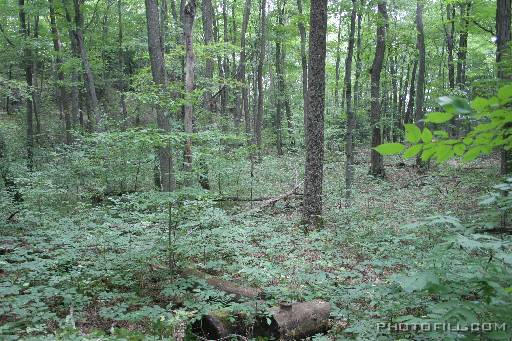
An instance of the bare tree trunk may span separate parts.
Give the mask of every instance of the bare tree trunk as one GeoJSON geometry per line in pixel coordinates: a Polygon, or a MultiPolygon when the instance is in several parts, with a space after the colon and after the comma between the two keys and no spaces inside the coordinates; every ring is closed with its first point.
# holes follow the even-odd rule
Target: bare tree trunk
{"type": "Polygon", "coordinates": [[[58,30],[56,19],[55,12],[54,0],[48,0],[49,4],[50,23],[54,50],[56,54],[57,82],[57,94],[60,116],[64,117],[65,131],[65,143],[69,145],[72,141],[71,132],[72,127],[71,122],[71,118],[69,110],[64,110],[64,105],[66,101],[66,95],[64,85],[64,74],[62,68],[63,61],[61,56],[62,50],[62,44],[60,38],[60,34],[58,30]]]}
{"type": "MultiPolygon", "coordinates": [[[[196,5],[195,0],[189,0],[185,6],[183,18],[183,27],[185,47],[185,88],[187,100],[184,109],[184,128],[185,132],[191,134],[193,131],[193,106],[191,102],[192,93],[194,89],[194,79],[195,57],[193,49],[193,42],[192,38],[193,30],[193,24],[195,17],[196,5]]],[[[191,138],[187,137],[184,149],[184,168],[187,172],[192,170],[192,145],[191,138]]]]}
{"type": "Polygon", "coordinates": [[[325,99],[325,70],[326,48],[327,14],[327,0],[318,0],[311,6],[310,13],[310,32],[308,82],[308,101],[305,127],[306,125],[306,152],[305,175],[303,211],[303,219],[308,225],[317,226],[321,225],[322,205],[323,169],[324,143],[324,121],[325,99]]]}
{"type": "MultiPolygon", "coordinates": [[[[213,8],[211,0],[202,0],[202,20],[204,36],[204,42],[207,46],[211,44],[213,39],[213,8]]],[[[205,62],[205,77],[208,82],[207,87],[211,86],[211,82],[213,78],[214,67],[214,63],[212,57],[208,57],[205,62]]],[[[213,112],[215,107],[211,91],[207,89],[204,94],[204,106],[207,111],[213,112]]]]}
{"type": "MultiPolygon", "coordinates": [[[[276,39],[275,64],[277,79],[277,90],[276,112],[274,125],[275,127],[277,139],[277,155],[283,155],[283,149],[282,124],[282,110],[284,99],[284,78],[282,61],[282,44],[279,35],[276,39]]],[[[281,1],[279,0],[277,2],[277,26],[278,30],[283,27],[284,3],[281,9],[281,1]]]]}
{"type": "Polygon", "coordinates": [[[351,204],[353,169],[354,158],[353,149],[353,137],[355,126],[355,117],[352,105],[352,90],[351,77],[354,43],[355,28],[356,22],[357,5],[356,0],[352,0],[352,7],[348,48],[345,64],[344,86],[345,90],[345,100],[347,111],[346,145],[345,152],[346,156],[345,169],[345,203],[348,208],[351,204]]]}
{"type": "MultiPolygon", "coordinates": [[[[38,49],[39,48],[35,47],[32,52],[32,60],[33,64],[32,71],[32,85],[33,83],[32,97],[33,113],[36,123],[35,136],[35,140],[37,144],[39,137],[41,133],[40,112],[40,103],[39,92],[37,87],[38,81],[39,66],[38,53],[38,49]]],[[[38,11],[34,14],[33,37],[37,40],[39,32],[39,15],[38,11]]]]}
{"type": "MultiPolygon", "coordinates": [[[[29,45],[28,39],[30,34],[27,28],[27,22],[25,8],[25,0],[18,0],[19,14],[20,32],[24,39],[23,58],[25,73],[25,77],[27,85],[30,89],[32,86],[32,69],[33,63],[32,58],[32,52],[29,45]]],[[[27,134],[26,138],[27,140],[26,148],[27,152],[27,167],[29,171],[33,171],[33,144],[34,146],[33,138],[33,113],[32,96],[26,96],[26,112],[27,134]]]]}
{"type": "MultiPolygon", "coordinates": [[[[148,48],[150,59],[153,82],[158,85],[164,90],[167,86],[167,78],[165,68],[164,54],[162,48],[158,6],[156,0],[145,0],[148,38],[148,48]]],[[[175,190],[176,185],[173,168],[173,164],[170,149],[169,147],[160,147],[158,151],[160,183],[161,190],[166,192],[175,190]]],[[[155,109],[157,112],[157,127],[165,132],[170,132],[170,127],[168,115],[162,107],[155,105],[155,109]]]]}
{"type": "Polygon", "coordinates": [[[447,24],[444,26],[446,38],[446,42],[448,54],[448,76],[449,88],[453,90],[455,87],[454,64],[453,54],[454,46],[455,22],[455,7],[451,4],[446,5],[447,20],[447,24]]]}
{"type": "Polygon", "coordinates": [[[123,34],[122,11],[122,0],[118,0],[118,45],[119,51],[118,50],[119,73],[119,86],[120,96],[121,116],[123,121],[122,125],[123,129],[126,129],[128,122],[128,116],[125,99],[126,83],[124,73],[124,67],[125,61],[124,61],[123,38],[123,34]]]}
{"type": "MultiPolygon", "coordinates": [[[[511,8],[512,0],[497,0],[496,19],[496,39],[497,48],[496,52],[497,74],[498,78],[503,82],[508,82],[512,81],[512,65],[511,61],[512,57],[512,49],[510,45],[512,39],[511,26],[511,8]]],[[[512,152],[509,150],[502,149],[501,154],[500,170],[503,175],[509,174],[512,170],[512,152]]]]}
{"type": "Polygon", "coordinates": [[[300,34],[300,47],[301,55],[302,77],[303,104],[304,120],[304,129],[306,132],[306,116],[308,104],[308,66],[306,52],[306,35],[305,26],[303,21],[303,17],[302,0],[297,0],[297,5],[299,16],[301,17],[298,22],[298,26],[300,34]]]}
{"type": "Polygon", "coordinates": [[[413,64],[413,70],[412,68],[411,78],[409,86],[409,99],[407,105],[407,109],[405,114],[404,121],[405,124],[414,122],[413,121],[413,115],[415,104],[416,81],[416,76],[418,64],[418,60],[416,59],[413,64]]]}
{"type": "Polygon", "coordinates": [[[466,77],[465,72],[466,68],[466,64],[467,48],[468,38],[469,20],[468,18],[470,14],[471,3],[472,2],[468,1],[459,5],[460,9],[460,17],[462,22],[461,27],[459,38],[459,48],[457,54],[457,68],[456,81],[459,89],[463,90],[465,87],[466,77]]]}
{"type": "MultiPolygon", "coordinates": [[[[378,5],[378,11],[380,18],[378,22],[376,38],[377,43],[374,60],[372,65],[371,74],[371,116],[372,138],[371,147],[374,148],[382,143],[381,128],[379,127],[380,123],[380,112],[381,108],[380,95],[380,80],[382,67],[385,54],[385,50],[387,21],[386,0],[379,0],[378,5]]],[[[382,177],[385,175],[384,169],[383,157],[373,149],[371,151],[371,156],[370,175],[382,177]]]]}
{"type": "Polygon", "coordinates": [[[362,66],[361,57],[361,39],[362,13],[364,4],[364,0],[361,0],[360,7],[357,13],[357,33],[356,56],[356,67],[355,71],[354,94],[354,109],[356,113],[359,106],[359,100],[360,96],[359,92],[360,86],[359,87],[362,66]]]}
{"type": "MultiPolygon", "coordinates": [[[[335,99],[335,113],[339,108],[339,83],[340,75],[341,53],[341,43],[342,21],[342,2],[340,2],[339,6],[338,17],[339,15],[338,21],[337,44],[336,48],[335,71],[335,91],[334,95],[335,99]]],[[[344,98],[342,98],[342,110],[344,110],[344,98]]]]}
{"type": "Polygon", "coordinates": [[[237,116],[240,121],[243,113],[245,124],[245,132],[249,137],[251,133],[251,128],[249,111],[248,102],[248,86],[246,83],[246,37],[247,29],[250,15],[251,5],[251,0],[245,0],[244,12],[242,25],[240,47],[241,45],[240,59],[238,68],[237,79],[242,86],[241,92],[241,96],[238,96],[237,102],[238,104],[236,110],[238,110],[237,116]]]}
{"type": "Polygon", "coordinates": [[[266,0],[261,0],[261,9],[260,26],[261,28],[259,44],[259,53],[257,71],[258,97],[257,114],[255,118],[255,126],[254,130],[255,136],[255,141],[259,149],[261,149],[261,135],[263,120],[263,104],[264,100],[263,81],[263,67],[265,59],[266,33],[266,0]]]}
{"type": "Polygon", "coordinates": [[[90,122],[92,130],[94,126],[99,123],[98,100],[97,98],[94,77],[89,61],[87,51],[84,44],[83,27],[83,17],[81,11],[80,5],[81,0],[73,0],[75,16],[75,30],[74,32],[78,50],[80,54],[81,59],[84,70],[84,74],[89,103],[89,107],[91,111],[90,122]]]}
{"type": "MultiPolygon", "coordinates": [[[[416,17],[417,41],[416,47],[419,52],[419,58],[418,77],[416,85],[416,100],[415,119],[416,123],[421,129],[423,126],[424,109],[425,89],[424,90],[425,84],[425,42],[424,37],[423,14],[423,0],[417,0],[416,17]]],[[[418,166],[423,166],[420,158],[415,159],[418,166]]]]}

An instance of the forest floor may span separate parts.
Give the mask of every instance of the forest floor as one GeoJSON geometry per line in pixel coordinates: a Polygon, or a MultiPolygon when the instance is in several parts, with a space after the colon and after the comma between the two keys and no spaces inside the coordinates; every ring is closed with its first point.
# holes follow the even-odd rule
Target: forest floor
{"type": "MultiPolygon", "coordinates": [[[[404,163],[397,159],[386,159],[386,180],[375,179],[367,175],[367,152],[360,152],[356,159],[353,205],[347,209],[343,200],[343,160],[330,153],[325,167],[324,208],[324,227],[305,234],[300,222],[300,195],[294,195],[254,213],[239,215],[251,209],[251,203],[213,200],[183,202],[183,215],[169,246],[168,208],[155,193],[134,193],[111,198],[99,205],[80,203],[66,215],[44,203],[30,211],[19,213],[18,222],[3,226],[0,237],[0,337],[7,339],[23,336],[41,340],[43,335],[74,339],[90,333],[97,339],[142,335],[146,338],[180,334],[188,321],[213,309],[226,308],[234,310],[240,307],[227,295],[214,289],[200,279],[173,277],[166,268],[170,249],[173,253],[178,267],[194,267],[240,284],[263,289],[270,305],[282,301],[301,301],[320,298],[332,303],[331,328],[328,336],[317,336],[315,340],[357,336],[374,339],[376,322],[404,315],[421,315],[423,303],[400,295],[395,288],[402,272],[419,271],[430,266],[440,247],[450,248],[444,242],[448,236],[457,234],[450,227],[461,224],[478,225],[483,212],[478,203],[496,181],[498,174],[497,160],[491,157],[467,164],[452,162],[440,166],[434,165],[425,174],[419,174],[411,162],[404,163]]],[[[253,197],[273,197],[290,190],[301,175],[301,160],[295,156],[268,157],[255,165],[253,178],[244,175],[240,179],[211,176],[211,185],[223,191],[217,198],[238,196],[246,198],[252,182],[253,197]]],[[[438,262],[453,262],[453,272],[471,256],[462,250],[454,249],[438,262]]],[[[249,169],[249,164],[244,162],[239,167],[249,169]]],[[[254,201],[252,208],[262,204],[254,201]]]]}

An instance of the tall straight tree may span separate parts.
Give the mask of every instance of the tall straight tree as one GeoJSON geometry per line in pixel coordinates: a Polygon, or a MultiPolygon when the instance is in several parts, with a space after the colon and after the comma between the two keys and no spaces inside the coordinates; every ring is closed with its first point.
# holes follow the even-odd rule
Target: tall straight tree
{"type": "MultiPolygon", "coordinates": [[[[425,60],[426,58],[423,19],[423,0],[417,0],[416,17],[417,41],[416,47],[419,53],[418,74],[418,78],[416,84],[416,99],[415,120],[417,125],[421,128],[423,127],[424,106],[425,92],[425,60]]],[[[421,160],[418,156],[417,161],[417,165],[421,167],[421,160]]]]}
{"type": "MultiPolygon", "coordinates": [[[[167,87],[167,78],[165,68],[165,63],[161,40],[159,12],[158,5],[156,0],[145,0],[148,41],[148,46],[153,82],[159,86],[163,92],[167,87]]],[[[159,147],[157,152],[159,161],[159,179],[161,190],[166,192],[174,190],[176,186],[170,149],[169,147],[159,147]]],[[[164,108],[157,104],[154,106],[157,113],[157,127],[165,132],[170,132],[170,125],[168,116],[164,108]]]]}
{"type": "Polygon", "coordinates": [[[238,68],[237,79],[242,86],[241,95],[238,100],[237,110],[239,110],[238,119],[240,120],[243,115],[245,124],[245,133],[249,136],[251,132],[250,118],[249,111],[248,89],[248,85],[246,83],[246,37],[245,37],[247,30],[249,21],[251,6],[251,0],[245,0],[244,12],[243,17],[240,41],[240,46],[241,48],[239,64],[238,68]]]}
{"type": "Polygon", "coordinates": [[[297,0],[297,6],[300,19],[298,22],[298,26],[300,35],[300,52],[301,56],[302,78],[303,105],[304,119],[304,127],[306,130],[306,116],[308,100],[308,94],[307,96],[308,86],[308,68],[306,50],[306,34],[303,15],[302,0],[297,0]]]}
{"type": "Polygon", "coordinates": [[[348,48],[345,64],[344,86],[345,92],[345,98],[347,117],[346,138],[346,145],[345,152],[346,156],[345,169],[345,203],[347,207],[350,206],[352,185],[353,171],[352,167],[354,159],[353,150],[353,135],[355,127],[355,117],[352,105],[352,86],[351,82],[352,72],[352,62],[353,58],[354,42],[357,8],[357,0],[352,0],[352,7],[350,25],[348,48]]]}
{"type": "MultiPolygon", "coordinates": [[[[276,37],[275,52],[275,64],[277,80],[277,92],[276,109],[275,120],[274,124],[277,138],[277,151],[278,155],[283,155],[283,136],[281,127],[282,125],[282,113],[283,105],[285,97],[284,90],[284,80],[282,52],[282,45],[281,38],[279,35],[276,37]]],[[[279,0],[277,2],[277,26],[280,30],[283,26],[284,4],[281,10],[281,1],[279,0]]]]}
{"type": "MultiPolygon", "coordinates": [[[[214,16],[212,3],[211,0],[202,0],[202,20],[204,41],[205,45],[211,45],[213,38],[213,16],[214,16]]],[[[205,68],[204,75],[208,82],[212,82],[214,67],[214,63],[212,58],[208,56],[205,62],[205,68]]],[[[204,106],[207,111],[214,112],[214,103],[211,92],[210,90],[206,89],[204,96],[204,106]]],[[[209,88],[212,84],[208,83],[207,85],[209,88]]]]}
{"type": "Polygon", "coordinates": [[[327,14],[327,0],[318,0],[313,3],[310,10],[310,33],[308,79],[308,99],[305,124],[306,130],[306,154],[303,211],[303,218],[306,224],[316,226],[321,223],[322,207],[323,167],[324,145],[324,121],[325,99],[325,71],[326,49],[327,14]]]}
{"type": "Polygon", "coordinates": [[[357,33],[356,56],[355,60],[356,64],[355,69],[354,92],[354,109],[357,113],[359,106],[359,100],[360,96],[359,91],[360,78],[362,66],[361,57],[361,39],[362,13],[364,5],[364,0],[361,1],[359,8],[357,12],[357,33]]]}
{"type": "Polygon", "coordinates": [[[382,177],[385,175],[382,155],[373,149],[382,143],[382,137],[380,125],[380,113],[381,109],[380,90],[380,84],[381,72],[385,55],[386,43],[387,14],[386,5],[386,0],[379,0],[378,5],[378,15],[376,35],[376,47],[375,54],[371,70],[371,102],[370,121],[372,129],[371,154],[370,175],[382,177]]]}
{"type": "MultiPolygon", "coordinates": [[[[497,75],[500,80],[508,83],[512,81],[512,48],[510,45],[512,40],[511,25],[512,0],[497,0],[496,19],[496,38],[497,49],[496,51],[497,75]]],[[[512,170],[512,151],[508,150],[502,149],[501,154],[500,170],[502,175],[509,174],[512,170]]]]}
{"type": "Polygon", "coordinates": [[[264,90],[263,92],[263,68],[265,59],[266,31],[266,0],[261,0],[260,15],[260,28],[259,51],[257,70],[257,82],[258,94],[257,109],[256,116],[254,122],[254,134],[255,142],[260,149],[261,145],[261,135],[263,120],[264,90]]]}
{"type": "MultiPolygon", "coordinates": [[[[29,40],[30,34],[27,25],[27,18],[24,0],[18,0],[18,6],[19,14],[20,32],[24,40],[23,43],[23,64],[25,72],[25,79],[29,90],[32,86],[33,74],[33,66],[32,53],[29,40]]],[[[27,167],[31,172],[33,168],[33,147],[34,143],[33,124],[33,109],[32,96],[26,96],[26,108],[27,140],[26,144],[27,156],[27,167]]]]}
{"type": "MultiPolygon", "coordinates": [[[[193,107],[191,101],[192,93],[194,89],[194,77],[195,57],[193,49],[193,40],[192,36],[193,30],[193,25],[195,17],[196,5],[195,0],[190,0],[185,4],[183,19],[183,30],[185,46],[185,79],[186,103],[184,107],[184,128],[185,132],[191,134],[193,131],[193,107]]],[[[192,168],[192,145],[191,138],[187,137],[184,150],[184,169],[189,172],[192,168]]]]}

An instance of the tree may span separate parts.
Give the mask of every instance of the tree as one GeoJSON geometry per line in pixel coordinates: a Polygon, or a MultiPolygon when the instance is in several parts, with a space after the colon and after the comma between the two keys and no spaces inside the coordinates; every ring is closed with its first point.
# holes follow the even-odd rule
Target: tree
{"type": "Polygon", "coordinates": [[[345,62],[345,74],[344,79],[345,99],[347,116],[346,139],[346,145],[345,152],[346,156],[345,169],[345,183],[346,191],[345,195],[346,205],[350,206],[353,171],[352,167],[354,162],[353,147],[353,135],[355,127],[355,117],[352,105],[352,94],[351,75],[354,44],[354,40],[356,20],[357,5],[356,0],[352,0],[352,6],[349,37],[348,50],[345,62]]]}
{"type": "MultiPolygon", "coordinates": [[[[162,48],[160,28],[160,23],[158,7],[156,0],[145,0],[147,25],[148,43],[148,50],[150,58],[151,70],[153,82],[160,87],[160,91],[165,91],[167,87],[167,78],[165,68],[164,54],[162,48]]],[[[162,191],[173,191],[176,186],[173,168],[172,158],[169,146],[162,146],[158,148],[157,154],[159,161],[159,184],[162,191]]],[[[169,119],[165,110],[159,104],[155,104],[154,109],[157,114],[157,127],[165,132],[170,132],[170,126],[169,119]]]]}
{"type": "Polygon", "coordinates": [[[378,12],[379,16],[377,24],[376,37],[377,42],[376,47],[375,54],[371,70],[371,101],[370,122],[372,130],[371,153],[370,175],[382,177],[385,175],[384,170],[383,158],[378,152],[373,149],[382,143],[381,139],[380,116],[381,105],[380,96],[380,81],[381,73],[386,47],[385,45],[387,21],[386,0],[380,0],[378,3],[378,12]]]}
{"type": "Polygon", "coordinates": [[[306,130],[305,134],[306,148],[305,179],[304,185],[303,216],[305,222],[310,225],[316,226],[321,222],[322,206],[323,166],[324,144],[324,121],[325,99],[325,70],[326,48],[327,14],[327,0],[319,0],[312,5],[310,11],[310,33],[308,79],[308,99],[305,124],[306,130]]]}
{"type": "MultiPolygon", "coordinates": [[[[297,0],[297,6],[300,19],[298,22],[298,26],[300,35],[300,53],[301,57],[302,77],[302,84],[303,102],[304,122],[304,126],[306,123],[306,117],[308,102],[308,66],[306,52],[306,35],[305,26],[303,20],[302,0],[297,0]]],[[[306,125],[305,127],[304,127],[306,132],[306,125]]]]}
{"type": "Polygon", "coordinates": [[[257,89],[258,95],[257,106],[257,110],[254,122],[254,136],[255,142],[260,150],[262,142],[261,139],[261,135],[263,120],[264,93],[263,86],[263,68],[265,59],[266,31],[266,0],[261,0],[260,13],[260,27],[259,50],[257,70],[257,89]]]}
{"type": "MultiPolygon", "coordinates": [[[[193,49],[192,33],[196,7],[195,0],[191,0],[185,5],[183,19],[183,27],[185,47],[185,90],[188,97],[184,109],[184,127],[185,132],[191,134],[193,131],[193,108],[190,97],[194,89],[194,77],[195,57],[193,49]]],[[[191,172],[192,164],[192,145],[191,138],[187,137],[184,150],[184,169],[191,172]]]]}

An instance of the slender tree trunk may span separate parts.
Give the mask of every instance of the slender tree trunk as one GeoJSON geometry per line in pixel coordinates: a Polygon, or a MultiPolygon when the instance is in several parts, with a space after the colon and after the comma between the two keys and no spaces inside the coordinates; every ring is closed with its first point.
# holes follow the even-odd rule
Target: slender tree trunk
{"type": "Polygon", "coordinates": [[[237,80],[238,80],[242,87],[241,92],[241,96],[237,96],[237,106],[236,110],[238,110],[237,116],[240,121],[243,115],[245,124],[245,132],[249,137],[251,133],[251,128],[249,111],[248,102],[248,86],[246,83],[246,36],[249,21],[251,6],[251,0],[245,0],[243,19],[241,33],[240,48],[241,46],[240,58],[237,76],[237,80]]]}
{"type": "Polygon", "coordinates": [[[468,38],[469,20],[468,18],[470,14],[471,2],[468,1],[459,5],[460,9],[461,27],[459,38],[459,48],[457,54],[457,70],[456,79],[457,85],[461,90],[465,89],[465,72],[466,66],[467,46],[468,38]]]}
{"type": "Polygon", "coordinates": [[[63,60],[62,59],[62,45],[58,29],[56,20],[55,11],[54,0],[48,0],[49,4],[50,23],[52,36],[53,46],[54,50],[56,54],[57,84],[57,94],[60,116],[64,117],[65,131],[65,143],[69,145],[72,141],[71,131],[72,127],[71,122],[71,118],[69,110],[64,110],[66,99],[66,94],[64,86],[64,73],[62,69],[63,60]]]}
{"type": "MultiPolygon", "coordinates": [[[[40,101],[38,87],[37,88],[38,81],[39,65],[38,52],[38,48],[34,47],[32,53],[32,60],[33,64],[32,71],[32,83],[34,86],[32,91],[32,95],[33,115],[36,122],[35,131],[35,141],[38,142],[39,137],[41,133],[40,112],[40,101]]],[[[39,29],[39,14],[37,10],[34,15],[33,36],[36,41],[38,39],[39,29]]]]}
{"type": "Polygon", "coordinates": [[[124,58],[123,41],[123,34],[122,11],[122,0],[118,0],[118,46],[119,78],[120,104],[121,109],[122,125],[123,129],[126,129],[128,122],[128,115],[125,98],[126,84],[124,73],[124,66],[125,62],[124,58]]]}
{"type": "MultiPolygon", "coordinates": [[[[159,86],[164,90],[167,86],[167,78],[165,68],[164,54],[162,48],[158,6],[156,0],[145,0],[147,24],[148,42],[148,48],[150,59],[153,82],[159,86]]],[[[170,149],[169,147],[161,147],[158,149],[159,169],[159,179],[161,190],[166,192],[175,190],[176,186],[170,149]]],[[[155,105],[155,109],[157,113],[157,127],[165,132],[170,132],[170,127],[168,115],[162,107],[155,105]]]]}
{"type": "MultiPolygon", "coordinates": [[[[424,107],[425,91],[424,86],[425,88],[425,42],[424,37],[423,14],[423,0],[417,0],[416,17],[417,41],[416,47],[419,52],[419,58],[418,77],[416,85],[416,99],[415,120],[417,125],[421,128],[423,128],[424,107]]],[[[424,167],[419,156],[416,160],[417,166],[424,167]]]]}
{"type": "MultiPolygon", "coordinates": [[[[381,122],[380,117],[381,104],[380,97],[380,82],[381,72],[385,54],[386,44],[387,13],[386,8],[386,0],[379,0],[378,5],[378,12],[380,17],[377,26],[377,30],[376,39],[377,43],[374,60],[372,65],[371,74],[371,116],[372,138],[371,147],[374,148],[382,143],[381,128],[379,126],[381,122]]],[[[370,175],[382,177],[385,175],[384,169],[383,157],[373,149],[371,151],[371,156],[370,175]]]]}
{"type": "Polygon", "coordinates": [[[321,225],[322,205],[323,169],[324,141],[324,121],[325,99],[325,70],[326,48],[327,14],[327,0],[318,0],[311,6],[310,13],[310,32],[308,80],[308,101],[305,127],[306,125],[306,155],[304,188],[303,215],[304,221],[309,225],[317,226],[321,225]]]}
{"type": "Polygon", "coordinates": [[[265,59],[266,33],[266,0],[261,0],[261,7],[260,26],[261,28],[259,44],[259,53],[257,71],[258,99],[257,114],[255,118],[255,126],[254,130],[255,134],[255,141],[259,149],[261,149],[261,135],[263,120],[263,104],[264,100],[263,83],[263,68],[265,59]]]}
{"type": "MultiPolygon", "coordinates": [[[[290,102],[290,98],[289,93],[287,89],[286,76],[283,71],[283,96],[284,96],[283,100],[285,108],[285,112],[287,121],[287,125],[288,137],[290,140],[290,145],[294,145],[295,143],[293,135],[293,120],[290,102]]],[[[286,52],[284,46],[282,46],[281,61],[282,69],[285,69],[286,52]]]]}
{"type": "MultiPolygon", "coordinates": [[[[211,0],[202,0],[202,20],[204,36],[204,42],[207,46],[211,44],[213,39],[213,8],[211,0]]],[[[210,87],[213,79],[214,66],[214,62],[212,58],[208,56],[205,62],[205,77],[207,80],[207,87],[210,87]]],[[[215,105],[213,100],[211,91],[207,89],[204,94],[204,108],[209,111],[213,113],[215,105]]]]}
{"type": "Polygon", "coordinates": [[[364,0],[361,0],[360,7],[357,14],[357,33],[356,56],[355,60],[356,64],[355,73],[354,90],[354,110],[356,113],[359,108],[359,100],[360,96],[359,92],[360,86],[359,87],[362,66],[361,57],[361,39],[362,13],[364,4],[364,0]]]}
{"type": "Polygon", "coordinates": [[[345,64],[345,74],[344,79],[345,99],[347,115],[346,142],[345,155],[346,153],[345,172],[345,203],[348,208],[351,204],[352,183],[353,175],[353,165],[354,161],[353,144],[353,137],[355,126],[355,117],[352,105],[352,92],[351,76],[353,55],[357,8],[357,0],[352,0],[352,8],[350,26],[348,48],[345,64]]]}
{"type": "Polygon", "coordinates": [[[403,131],[405,120],[405,111],[407,94],[408,90],[411,64],[408,61],[405,75],[405,79],[403,79],[403,75],[400,80],[399,103],[399,118],[400,116],[399,123],[399,131],[403,131]]]}
{"type": "MultiPolygon", "coordinates": [[[[339,108],[339,83],[340,75],[341,53],[341,47],[342,17],[342,2],[340,2],[338,14],[339,18],[338,19],[337,46],[336,47],[335,74],[335,91],[334,95],[335,99],[335,113],[339,108]]],[[[342,111],[344,108],[344,100],[342,97],[342,111]]]]}
{"type": "MultiPolygon", "coordinates": [[[[74,68],[71,72],[71,116],[72,126],[79,124],[82,129],[85,129],[84,125],[82,112],[80,109],[80,94],[78,86],[79,82],[79,74],[74,68]]],[[[64,0],[62,2],[65,14],[66,21],[68,26],[68,32],[71,45],[72,54],[74,58],[80,59],[80,55],[76,39],[75,31],[71,15],[69,10],[66,4],[68,3],[64,0]]]]}
{"type": "MultiPolygon", "coordinates": [[[[511,8],[512,0],[497,0],[496,19],[496,42],[497,48],[496,52],[497,74],[498,77],[501,82],[511,83],[512,79],[512,49],[510,45],[512,40],[511,25],[511,8]]],[[[502,149],[501,154],[500,170],[503,175],[509,174],[512,170],[512,152],[509,150],[502,149]]]]}
{"type": "MultiPolygon", "coordinates": [[[[32,92],[32,76],[33,69],[32,52],[28,41],[30,36],[27,26],[27,21],[25,9],[25,0],[18,0],[19,14],[20,32],[24,39],[23,58],[25,73],[25,77],[27,85],[32,92]]],[[[34,143],[33,130],[33,113],[32,96],[26,96],[26,114],[27,134],[26,138],[27,162],[27,167],[29,171],[33,171],[33,147],[34,143]]]]}
{"type": "MultiPolygon", "coordinates": [[[[196,5],[195,0],[189,0],[185,6],[183,20],[183,27],[185,47],[185,90],[188,97],[184,109],[184,124],[185,132],[191,134],[193,131],[193,107],[191,101],[192,93],[194,89],[194,77],[195,57],[193,49],[193,24],[195,17],[196,5]]],[[[187,172],[192,170],[192,145],[191,138],[187,137],[184,150],[184,168],[187,172]]]]}
{"type": "Polygon", "coordinates": [[[404,121],[405,124],[414,122],[413,121],[413,115],[415,104],[416,81],[416,76],[418,64],[418,60],[415,60],[413,66],[410,83],[409,86],[409,99],[407,105],[407,109],[405,114],[404,121]]]}
{"type": "MultiPolygon", "coordinates": [[[[284,99],[284,78],[282,61],[282,44],[279,36],[276,37],[275,64],[277,79],[277,92],[276,109],[275,122],[274,124],[276,132],[277,140],[277,155],[283,155],[283,149],[282,124],[282,111],[284,99]]],[[[282,9],[281,8],[282,5],[280,0],[278,0],[277,3],[277,27],[279,31],[283,26],[284,5],[282,9]]]]}
{"type": "Polygon", "coordinates": [[[454,59],[453,56],[454,45],[455,23],[455,8],[453,4],[449,4],[446,6],[447,20],[447,24],[444,26],[446,38],[446,42],[448,54],[448,76],[449,88],[453,90],[455,87],[454,59]]]}
{"type": "MultiPolygon", "coordinates": [[[[229,88],[227,84],[226,80],[229,76],[230,72],[229,71],[229,60],[226,54],[222,60],[222,64],[224,83],[223,87],[221,91],[221,111],[223,118],[227,113],[228,106],[229,96],[228,98],[229,92],[229,88]]],[[[228,29],[228,24],[227,9],[226,0],[222,0],[222,7],[223,29],[223,41],[226,46],[229,42],[228,29]]]]}
{"type": "Polygon", "coordinates": [[[91,128],[94,129],[94,126],[99,123],[98,101],[96,91],[94,76],[90,65],[86,47],[85,49],[83,30],[84,20],[81,11],[81,0],[73,0],[75,17],[75,30],[74,32],[78,50],[80,54],[81,59],[84,70],[84,75],[88,97],[89,107],[91,111],[91,128]]]}
{"type": "Polygon", "coordinates": [[[306,122],[306,116],[308,104],[308,66],[306,52],[306,33],[305,29],[303,13],[302,4],[302,0],[297,0],[297,6],[300,19],[298,22],[298,26],[300,35],[300,47],[301,55],[302,77],[303,105],[304,119],[304,130],[307,131],[306,122]]]}

